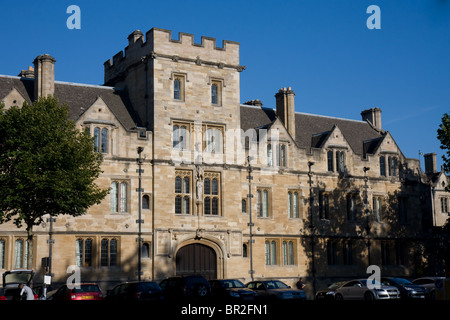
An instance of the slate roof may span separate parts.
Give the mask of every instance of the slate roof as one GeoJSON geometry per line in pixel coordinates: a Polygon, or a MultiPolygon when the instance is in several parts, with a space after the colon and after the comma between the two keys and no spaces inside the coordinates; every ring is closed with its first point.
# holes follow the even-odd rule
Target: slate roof
{"type": "MultiPolygon", "coordinates": [[[[375,129],[367,121],[362,121],[323,116],[296,112],[295,114],[296,136],[294,138],[298,147],[307,149],[314,148],[320,148],[335,126],[339,128],[352,149],[356,154],[363,155],[367,153],[374,153],[385,134],[375,129]]],[[[240,105],[241,119],[241,127],[244,131],[250,128],[256,128],[269,125],[276,120],[276,110],[268,108],[263,108],[246,105],[240,105]]]]}
{"type": "MultiPolygon", "coordinates": [[[[55,81],[55,97],[62,103],[66,103],[69,107],[70,119],[77,120],[81,114],[89,108],[99,97],[103,100],[126,130],[132,130],[141,123],[132,108],[127,95],[125,91],[112,87],[88,85],[65,82],[55,81]]],[[[0,75],[0,99],[3,99],[13,88],[17,89],[27,102],[31,103],[34,96],[34,81],[33,79],[0,75]]]]}
{"type": "MultiPolygon", "coordinates": [[[[375,152],[385,135],[375,129],[367,122],[296,112],[295,116],[296,134],[294,138],[298,147],[308,149],[321,147],[335,126],[339,128],[353,150],[356,154],[363,155],[375,152]]],[[[133,130],[142,123],[133,110],[125,91],[112,87],[88,85],[65,82],[55,81],[55,95],[61,103],[66,103],[69,107],[71,119],[75,120],[100,97],[115,115],[126,130],[133,130]]],[[[270,127],[277,118],[276,109],[246,105],[240,105],[241,128],[245,131],[252,128],[270,127]]],[[[0,99],[4,98],[14,87],[19,91],[26,101],[31,103],[34,95],[34,79],[0,75],[0,99]]]]}

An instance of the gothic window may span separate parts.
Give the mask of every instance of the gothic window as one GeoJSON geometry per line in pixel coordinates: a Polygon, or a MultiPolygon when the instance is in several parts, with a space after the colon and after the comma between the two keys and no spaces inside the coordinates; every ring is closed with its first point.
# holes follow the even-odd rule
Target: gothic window
{"type": "Polygon", "coordinates": [[[299,210],[299,192],[297,191],[288,191],[288,217],[291,218],[299,218],[300,215],[299,210]]]}
{"type": "Polygon", "coordinates": [[[108,147],[107,149],[108,143],[108,129],[104,128],[102,128],[101,131],[101,145],[100,152],[103,153],[107,153],[108,151],[108,147]]]}
{"type": "Polygon", "coordinates": [[[393,157],[389,156],[388,159],[388,170],[389,176],[397,176],[398,163],[398,159],[397,157],[393,157]]]}
{"type": "Polygon", "coordinates": [[[336,151],[336,168],[337,172],[341,173],[345,173],[346,169],[345,160],[345,152],[343,151],[336,151]]]}
{"type": "Polygon", "coordinates": [[[343,254],[344,264],[347,265],[352,265],[353,263],[353,249],[352,242],[350,241],[345,241],[343,244],[343,254]]]}
{"type": "Polygon", "coordinates": [[[267,147],[267,165],[269,166],[273,166],[273,161],[272,148],[272,144],[268,144],[267,147]]]}
{"type": "Polygon", "coordinates": [[[213,83],[211,87],[211,99],[212,104],[218,104],[218,88],[216,83],[213,83]]]}
{"type": "Polygon", "coordinates": [[[443,197],[440,199],[441,203],[441,213],[448,213],[448,201],[446,197],[443,197]]]}
{"type": "Polygon", "coordinates": [[[173,128],[173,148],[178,149],[184,150],[189,149],[190,146],[189,141],[189,126],[188,124],[184,124],[174,123],[173,128]]]}
{"type": "Polygon", "coordinates": [[[114,181],[111,183],[110,196],[110,200],[111,212],[119,212],[123,213],[129,211],[127,210],[128,202],[128,186],[126,182],[120,182],[114,181]]]}
{"type": "Polygon", "coordinates": [[[329,202],[329,196],[327,193],[321,192],[319,194],[319,215],[320,219],[324,219],[328,220],[330,218],[329,215],[330,211],[329,202]]]}
{"type": "Polygon", "coordinates": [[[103,266],[117,266],[117,240],[115,239],[111,239],[103,238],[100,245],[101,249],[100,256],[100,265],[103,266]]]}
{"type": "Polygon", "coordinates": [[[94,151],[96,152],[100,152],[100,141],[101,137],[100,128],[96,127],[95,129],[94,127],[94,151]]]}
{"type": "Polygon", "coordinates": [[[283,264],[286,265],[294,265],[294,242],[292,241],[283,241],[283,264]]]}
{"type": "Polygon", "coordinates": [[[266,240],[265,243],[265,264],[268,265],[276,265],[277,263],[277,244],[275,240],[266,240]]]}
{"type": "Polygon", "coordinates": [[[191,171],[183,171],[181,170],[176,172],[177,176],[175,178],[175,214],[190,214],[191,210],[191,171]]]}
{"type": "Polygon", "coordinates": [[[380,156],[380,160],[379,158],[380,164],[380,176],[386,176],[386,160],[385,156],[380,156]]]}
{"type": "Polygon", "coordinates": [[[257,216],[266,218],[269,217],[269,190],[264,188],[260,188],[262,189],[257,189],[257,216]]]}
{"type": "Polygon", "coordinates": [[[108,153],[108,130],[107,128],[103,128],[95,127],[94,130],[94,151],[97,152],[104,153],[108,153]]]}
{"type": "Polygon", "coordinates": [[[205,140],[206,146],[206,152],[211,153],[221,153],[222,151],[223,139],[222,141],[223,136],[222,129],[220,128],[208,127],[205,134],[206,142],[205,140]]]}
{"type": "Polygon", "coordinates": [[[269,143],[267,146],[267,165],[271,167],[275,165],[275,166],[280,167],[286,167],[287,163],[287,147],[285,144],[273,143],[275,144],[269,143]]]}
{"type": "Polygon", "coordinates": [[[347,219],[350,221],[355,221],[356,219],[356,196],[352,194],[349,194],[347,197],[347,219]]]}
{"type": "Polygon", "coordinates": [[[17,239],[16,241],[15,239],[14,254],[14,268],[27,268],[28,252],[28,242],[23,239],[17,239]]]}
{"type": "Polygon", "coordinates": [[[91,267],[92,265],[92,253],[93,249],[92,247],[93,243],[92,239],[88,238],[84,239],[80,238],[76,240],[76,245],[75,262],[76,266],[81,267],[91,267]]]}
{"type": "Polygon", "coordinates": [[[221,174],[217,173],[210,172],[205,174],[204,183],[203,195],[204,199],[203,207],[204,205],[204,215],[211,215],[216,216],[220,215],[220,197],[221,199],[220,192],[220,175],[221,174]]]}
{"type": "Polygon", "coordinates": [[[382,218],[382,198],[377,196],[374,196],[373,199],[373,212],[375,220],[379,222],[382,218]]]}
{"type": "Polygon", "coordinates": [[[330,240],[328,241],[327,242],[327,261],[328,265],[336,265],[337,263],[337,245],[336,241],[332,241],[330,240]]]}
{"type": "Polygon", "coordinates": [[[0,269],[5,269],[5,257],[6,243],[4,239],[0,239],[0,269]]]}
{"type": "Polygon", "coordinates": [[[329,172],[333,172],[334,171],[333,158],[333,151],[331,150],[330,149],[327,153],[327,164],[328,170],[329,172]]]}

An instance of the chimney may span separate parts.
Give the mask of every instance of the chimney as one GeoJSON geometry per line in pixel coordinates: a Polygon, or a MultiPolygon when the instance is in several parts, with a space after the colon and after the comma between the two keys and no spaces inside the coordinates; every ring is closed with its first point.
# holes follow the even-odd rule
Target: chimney
{"type": "Polygon", "coordinates": [[[34,99],[36,100],[40,97],[46,97],[54,94],[54,65],[56,60],[48,54],[44,54],[37,57],[34,61],[34,99]]]}
{"type": "Polygon", "coordinates": [[[34,68],[30,66],[29,66],[27,70],[21,70],[21,71],[18,76],[20,77],[33,79],[34,77],[34,68]]]}
{"type": "Polygon", "coordinates": [[[428,174],[432,174],[437,172],[436,155],[436,153],[427,153],[429,154],[424,154],[425,164],[425,173],[428,174]]]}
{"type": "Polygon", "coordinates": [[[381,109],[377,108],[373,108],[365,110],[361,112],[362,120],[365,121],[369,121],[372,125],[374,127],[379,130],[382,130],[381,119],[381,109]]]}
{"type": "Polygon", "coordinates": [[[282,88],[275,94],[276,102],[276,109],[277,115],[284,124],[287,130],[293,139],[295,139],[295,99],[294,101],[295,94],[291,87],[286,88],[282,88]]]}
{"type": "Polygon", "coordinates": [[[130,47],[136,43],[139,39],[143,37],[143,33],[139,30],[135,30],[128,36],[129,46],[130,47]]]}

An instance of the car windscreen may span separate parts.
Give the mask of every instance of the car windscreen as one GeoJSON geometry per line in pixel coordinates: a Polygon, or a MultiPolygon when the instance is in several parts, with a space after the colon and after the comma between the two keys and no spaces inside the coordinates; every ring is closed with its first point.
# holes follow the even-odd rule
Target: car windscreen
{"type": "Polygon", "coordinates": [[[226,288],[244,288],[245,286],[241,281],[237,280],[224,280],[223,283],[223,287],[226,288]]]}
{"type": "Polygon", "coordinates": [[[283,288],[290,288],[286,284],[280,281],[269,281],[265,282],[266,287],[270,289],[283,288]]]}

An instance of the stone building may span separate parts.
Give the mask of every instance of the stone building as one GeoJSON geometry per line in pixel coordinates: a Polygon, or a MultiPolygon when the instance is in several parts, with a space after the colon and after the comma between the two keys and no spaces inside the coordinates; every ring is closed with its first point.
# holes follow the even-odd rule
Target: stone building
{"type": "Polygon", "coordinates": [[[36,57],[33,67],[22,71],[18,77],[0,75],[0,98],[7,107],[33,101],[40,96],[55,95],[61,103],[69,104],[72,119],[81,130],[88,130],[93,138],[95,150],[104,154],[103,173],[97,182],[100,187],[110,189],[110,193],[100,205],[94,205],[83,217],[58,216],[53,223],[46,222],[35,228],[33,266],[26,266],[25,232],[10,224],[0,225],[0,271],[26,267],[41,270],[43,257],[49,256],[48,232],[52,232],[52,270],[54,282],[63,282],[68,277],[67,268],[72,265],[80,266],[82,281],[100,281],[106,289],[118,282],[138,278],[138,239],[142,238],[140,263],[143,279],[160,280],[170,275],[200,273],[209,278],[238,278],[244,281],[262,278],[279,278],[292,286],[300,275],[308,284],[308,295],[331,280],[364,275],[369,264],[379,265],[384,275],[412,276],[426,272],[434,272],[439,267],[428,260],[428,246],[433,243],[433,228],[443,225],[448,217],[447,198],[443,186],[448,183],[447,176],[436,170],[435,154],[426,154],[426,172],[422,172],[419,160],[406,158],[390,133],[382,127],[381,109],[375,108],[362,109],[360,121],[302,113],[295,108],[295,93],[291,87],[275,90],[274,108],[267,108],[258,100],[240,103],[240,73],[246,68],[239,63],[239,43],[225,40],[219,48],[214,38],[202,37],[199,45],[192,34],[181,33],[175,41],[170,31],[154,28],[144,34],[138,30],[129,35],[127,47],[105,62],[104,86],[98,86],[54,81],[56,60],[47,54],[36,57]]]}

